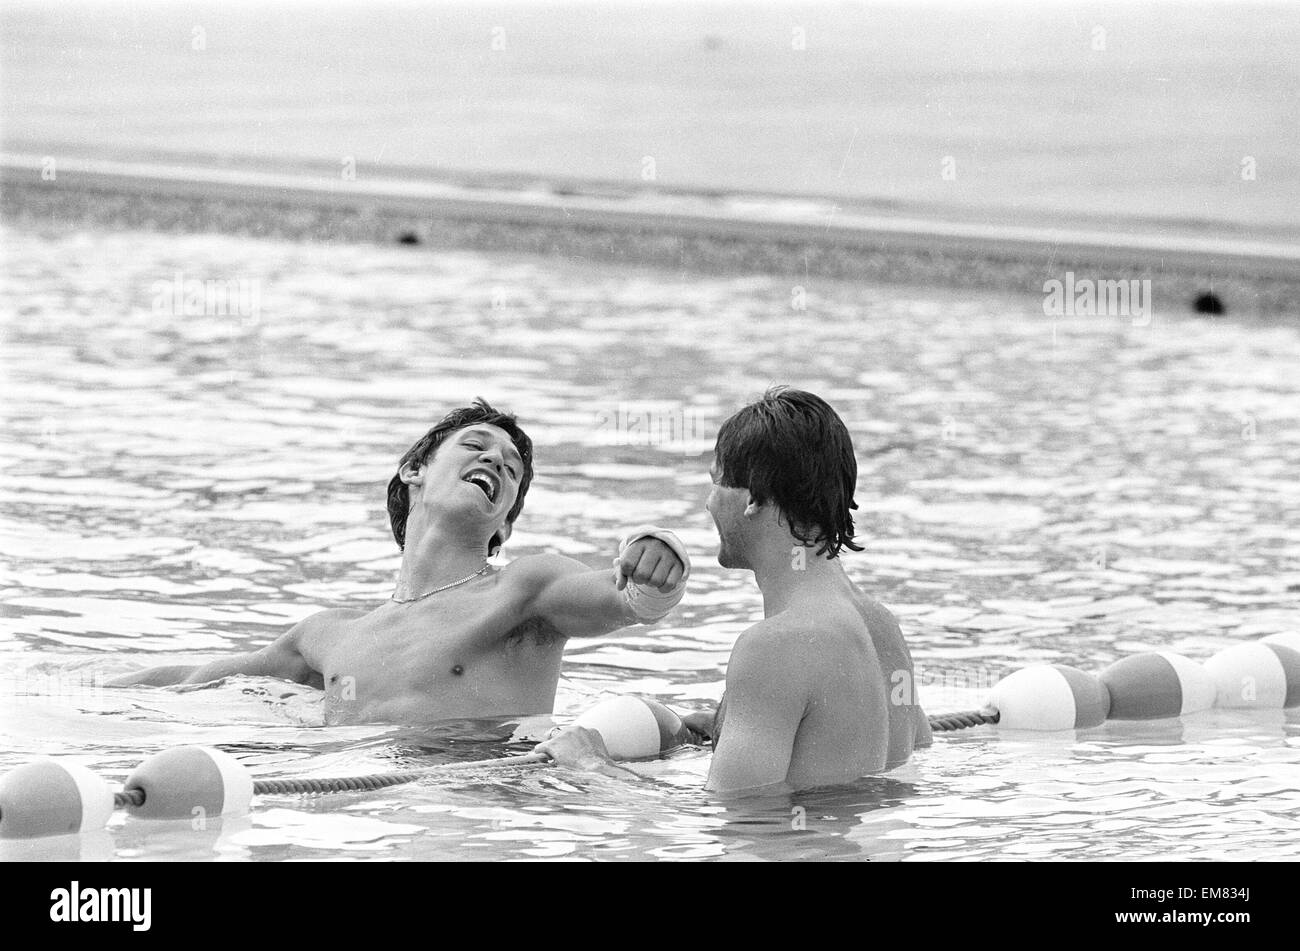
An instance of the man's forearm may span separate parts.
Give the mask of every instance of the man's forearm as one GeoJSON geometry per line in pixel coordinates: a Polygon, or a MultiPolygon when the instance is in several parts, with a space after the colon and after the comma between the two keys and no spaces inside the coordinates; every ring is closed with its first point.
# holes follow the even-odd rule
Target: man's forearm
{"type": "Polygon", "coordinates": [[[129,686],[133,685],[164,686],[179,684],[202,684],[237,675],[274,677],[300,683],[308,683],[316,672],[298,650],[298,640],[305,626],[332,613],[322,612],[299,623],[275,641],[257,651],[219,659],[200,665],[179,665],[153,668],[136,674],[124,675],[109,682],[109,686],[129,686]]]}
{"type": "Polygon", "coordinates": [[[181,684],[202,684],[239,674],[270,676],[302,681],[287,670],[277,669],[275,664],[268,663],[262,651],[215,660],[201,665],[179,665],[153,668],[140,673],[121,677],[109,682],[109,686],[129,686],[133,685],[166,686],[181,684]]]}
{"type": "Polygon", "coordinates": [[[144,671],[120,676],[107,681],[107,686],[119,687],[134,686],[167,686],[185,682],[188,676],[200,668],[196,665],[171,665],[152,668],[144,671]]]}

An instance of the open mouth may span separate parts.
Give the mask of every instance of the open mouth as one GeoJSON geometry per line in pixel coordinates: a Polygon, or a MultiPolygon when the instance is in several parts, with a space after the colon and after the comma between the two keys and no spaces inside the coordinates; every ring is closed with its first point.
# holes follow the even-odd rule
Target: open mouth
{"type": "Polygon", "coordinates": [[[494,475],[484,470],[474,470],[464,476],[462,481],[478,486],[484,493],[490,502],[494,503],[500,491],[500,482],[494,475]]]}

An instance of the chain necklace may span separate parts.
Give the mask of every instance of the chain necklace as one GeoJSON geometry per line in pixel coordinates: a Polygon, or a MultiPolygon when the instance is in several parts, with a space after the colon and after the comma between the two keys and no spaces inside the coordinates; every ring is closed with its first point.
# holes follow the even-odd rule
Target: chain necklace
{"type": "Polygon", "coordinates": [[[436,588],[424,594],[411,598],[401,599],[394,595],[390,597],[391,601],[401,604],[411,603],[422,600],[436,594],[462,585],[480,576],[489,569],[489,564],[485,561],[482,567],[472,574],[452,583],[436,588]]]}

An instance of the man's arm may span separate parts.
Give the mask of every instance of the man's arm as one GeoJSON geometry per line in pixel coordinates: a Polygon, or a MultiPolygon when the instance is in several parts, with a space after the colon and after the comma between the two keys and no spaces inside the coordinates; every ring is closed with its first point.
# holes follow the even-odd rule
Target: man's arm
{"type": "Polygon", "coordinates": [[[714,740],[714,728],[717,716],[717,707],[712,708],[681,715],[682,722],[691,732],[704,739],[710,741],[714,740]]]}
{"type": "Polygon", "coordinates": [[[170,665],[150,668],[146,670],[114,677],[106,681],[105,685],[111,687],[142,686],[165,686],[182,683],[188,675],[198,669],[198,665],[170,665]]]}
{"type": "Polygon", "coordinates": [[[788,775],[796,735],[807,710],[809,692],[804,673],[807,658],[796,633],[761,624],[740,636],[729,659],[726,683],[726,716],[721,738],[716,741],[706,788],[718,792],[751,791],[783,784],[788,775]]]}
{"type": "Polygon", "coordinates": [[[528,615],[541,618],[566,636],[599,636],[635,623],[652,623],[667,613],[682,597],[689,572],[684,550],[673,536],[672,543],[648,534],[622,546],[614,568],[593,570],[575,560],[559,555],[542,555],[519,559],[511,568],[522,572],[530,601],[524,610],[528,615]]]}
{"type": "Polygon", "coordinates": [[[322,623],[343,614],[352,615],[350,611],[329,610],[317,613],[297,623],[290,630],[262,649],[233,657],[219,659],[202,665],[157,667],[137,673],[125,675],[108,681],[108,686],[161,686],[204,683],[239,674],[272,677],[307,684],[317,672],[301,654],[302,639],[321,627],[322,623]]]}

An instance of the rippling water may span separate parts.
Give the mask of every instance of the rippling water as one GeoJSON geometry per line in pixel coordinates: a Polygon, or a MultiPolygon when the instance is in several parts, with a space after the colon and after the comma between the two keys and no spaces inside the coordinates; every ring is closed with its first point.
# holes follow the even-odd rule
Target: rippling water
{"type": "MultiPolygon", "coordinates": [[[[806,311],[793,310],[790,284],[762,277],[711,277],[424,249],[290,244],[211,236],[4,231],[2,457],[0,461],[0,660],[0,768],[45,752],[74,753],[117,782],[147,753],[187,742],[222,743],[263,776],[354,773],[499,753],[495,724],[462,724],[420,734],[374,726],[323,729],[315,690],[247,678],[200,690],[99,690],[97,679],[149,664],[252,648],[321,606],[365,606],[388,594],[399,560],[386,526],[382,489],[400,452],[447,408],[480,394],[519,413],[537,444],[538,477],[507,554],[556,551],[603,565],[622,526],[647,519],[678,527],[698,565],[690,597],[662,625],[570,645],[556,715],[569,716],[611,691],[650,694],[685,709],[719,697],[731,641],[762,609],[749,576],[716,567],[712,526],[703,509],[712,436],[720,419],[773,381],[797,384],[829,398],[853,430],[861,461],[859,528],[868,550],[846,558],[852,576],[899,615],[918,663],[923,704],[934,713],[979,704],[994,680],[1022,664],[1051,660],[1096,669],[1131,651],[1168,647],[1202,660],[1220,647],[1300,626],[1300,336],[1295,329],[1186,318],[1157,310],[1150,326],[1117,319],[1050,321],[1036,299],[842,284],[808,286],[806,311]],[[247,280],[244,314],[186,314],[165,297],[175,280],[247,280]]],[[[5,846],[6,854],[136,858],[507,857],[1226,858],[1293,857],[1300,844],[1300,716],[1217,711],[1182,720],[1110,724],[1071,735],[1027,735],[984,729],[942,737],[904,769],[842,789],[730,805],[701,792],[709,758],[697,751],[643,767],[644,784],[547,769],[482,771],[364,796],[264,800],[252,816],[203,832],[118,818],[100,835],[5,846]]],[[[520,724],[519,745],[547,724],[520,724]]]]}

